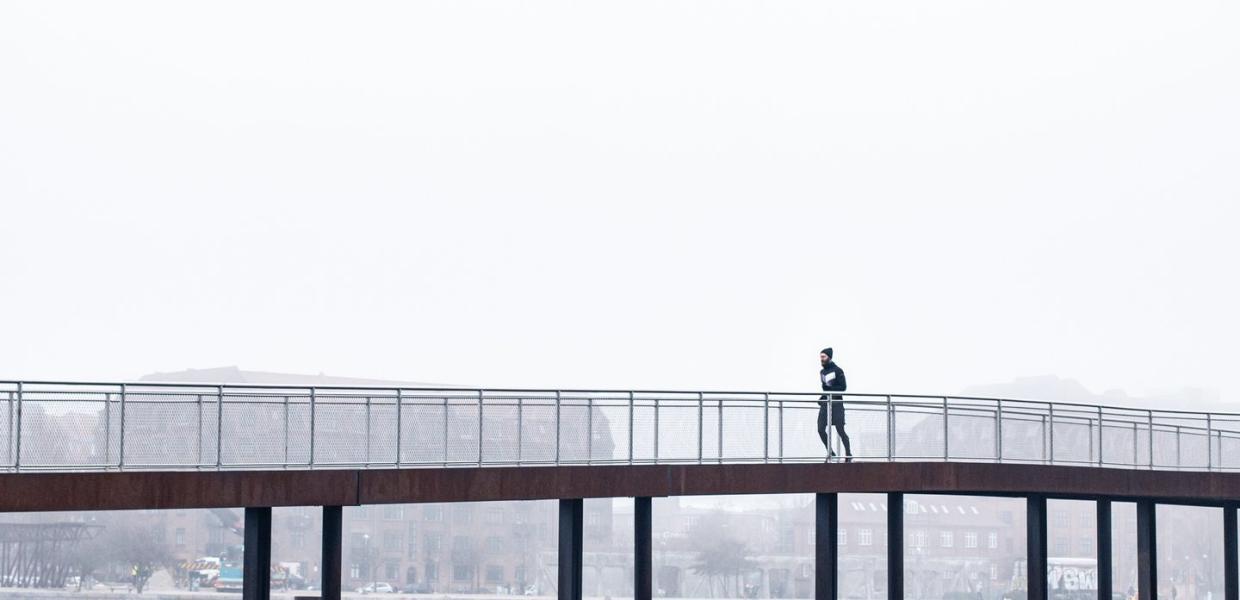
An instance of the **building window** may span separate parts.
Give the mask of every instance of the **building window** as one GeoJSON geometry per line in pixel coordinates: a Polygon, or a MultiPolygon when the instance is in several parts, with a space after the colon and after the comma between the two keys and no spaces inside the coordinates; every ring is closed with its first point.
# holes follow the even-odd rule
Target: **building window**
{"type": "Polygon", "coordinates": [[[473,506],[464,505],[460,505],[454,508],[454,522],[460,524],[468,524],[472,522],[473,510],[473,506]]]}
{"type": "Polygon", "coordinates": [[[846,529],[840,528],[837,532],[837,546],[846,546],[848,538],[846,529]]]}
{"type": "Polygon", "coordinates": [[[1054,545],[1054,554],[1061,557],[1069,555],[1069,545],[1068,538],[1064,537],[1056,537],[1054,545]]]}
{"type": "Polygon", "coordinates": [[[816,542],[816,528],[811,528],[807,530],[807,537],[808,545],[813,546],[816,542]]]}
{"type": "Polygon", "coordinates": [[[423,508],[424,521],[439,522],[443,521],[443,507],[438,505],[428,505],[423,508]]]}
{"type": "Polygon", "coordinates": [[[498,524],[504,522],[503,511],[500,509],[493,508],[486,510],[484,518],[485,522],[489,524],[498,524]]]}
{"type": "Polygon", "coordinates": [[[914,531],[909,537],[910,539],[910,546],[916,548],[924,547],[926,542],[926,537],[925,532],[921,530],[914,531]]]}
{"type": "Polygon", "coordinates": [[[185,529],[181,528],[177,528],[175,531],[175,545],[179,547],[185,546],[185,529]]]}
{"type": "Polygon", "coordinates": [[[494,536],[486,538],[486,549],[488,553],[495,554],[499,554],[503,552],[503,540],[499,537],[494,536]]]}
{"type": "Polygon", "coordinates": [[[868,528],[864,528],[859,530],[858,539],[859,545],[864,546],[871,546],[873,539],[872,530],[868,528]]]}
{"type": "Polygon", "coordinates": [[[488,565],[486,568],[486,581],[489,583],[500,583],[503,579],[503,567],[498,565],[488,565]]]}
{"type": "Polygon", "coordinates": [[[351,519],[364,520],[368,518],[368,512],[367,507],[363,506],[353,506],[345,508],[351,519]]]}
{"type": "Polygon", "coordinates": [[[438,581],[438,572],[437,563],[432,561],[427,561],[425,568],[425,572],[426,582],[434,582],[438,581]]]}
{"type": "Polygon", "coordinates": [[[988,549],[998,549],[998,537],[996,532],[990,532],[988,535],[988,549]]]}
{"type": "Polygon", "coordinates": [[[394,563],[385,563],[385,579],[389,581],[395,581],[397,578],[398,569],[398,565],[394,563]]]}
{"type": "Polygon", "coordinates": [[[416,538],[411,537],[407,549],[407,558],[411,560],[416,558],[417,549],[416,538]]]}
{"type": "Polygon", "coordinates": [[[1055,527],[1064,528],[1068,527],[1070,523],[1070,516],[1068,512],[1064,510],[1053,511],[1053,523],[1055,527]]]}
{"type": "Polygon", "coordinates": [[[384,533],[384,552],[399,552],[403,544],[402,533],[389,531],[384,533]]]}
{"type": "Polygon", "coordinates": [[[966,532],[964,537],[965,541],[965,548],[978,548],[978,534],[975,532],[966,532]]]}
{"type": "Polygon", "coordinates": [[[356,563],[352,563],[350,567],[350,577],[355,580],[361,578],[361,569],[360,564],[356,563]]]}
{"type": "Polygon", "coordinates": [[[424,542],[424,546],[427,553],[432,554],[440,552],[441,548],[441,535],[436,533],[431,533],[425,535],[424,542]]]}
{"type": "Polygon", "coordinates": [[[1079,521],[1081,528],[1089,528],[1094,525],[1093,520],[1094,522],[1095,515],[1087,511],[1080,513],[1079,521]]]}
{"type": "Polygon", "coordinates": [[[297,532],[292,534],[291,538],[292,546],[297,549],[301,549],[304,548],[305,542],[305,534],[301,532],[297,532]]]}
{"type": "Polygon", "coordinates": [[[591,511],[586,514],[586,519],[585,526],[593,528],[597,528],[601,523],[601,516],[598,511],[591,511]]]}
{"type": "Polygon", "coordinates": [[[994,581],[998,580],[998,565],[993,563],[990,566],[990,580],[994,581]]]}
{"type": "Polygon", "coordinates": [[[383,519],[388,520],[403,520],[404,516],[404,507],[400,505],[389,505],[384,507],[383,512],[383,519]]]}
{"type": "Polygon", "coordinates": [[[954,541],[954,535],[952,531],[942,531],[940,535],[940,546],[944,548],[949,548],[953,547],[954,541]]]}
{"type": "Polygon", "coordinates": [[[473,568],[471,565],[453,564],[453,579],[456,581],[469,581],[473,579],[473,568]]]}
{"type": "Polygon", "coordinates": [[[1093,552],[1093,539],[1087,536],[1081,538],[1080,542],[1080,546],[1083,553],[1088,554],[1093,552]]]}

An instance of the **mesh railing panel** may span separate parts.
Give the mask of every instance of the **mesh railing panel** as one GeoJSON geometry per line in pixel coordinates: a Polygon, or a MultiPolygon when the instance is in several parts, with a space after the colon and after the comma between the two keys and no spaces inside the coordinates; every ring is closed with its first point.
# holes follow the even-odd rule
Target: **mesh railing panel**
{"type": "MultiPolygon", "coordinates": [[[[656,392],[568,392],[395,389],[326,389],[219,386],[33,384],[22,389],[19,429],[17,384],[0,382],[0,468],[40,470],[259,468],[358,466],[528,465],[645,462],[690,463],[777,461],[821,461],[828,454],[818,433],[819,394],[656,392]]],[[[1240,416],[1005,400],[922,396],[842,396],[853,456],[860,460],[962,460],[1195,470],[1240,470],[1240,416]]],[[[834,449],[843,452],[837,431],[829,431],[834,449]]]]}

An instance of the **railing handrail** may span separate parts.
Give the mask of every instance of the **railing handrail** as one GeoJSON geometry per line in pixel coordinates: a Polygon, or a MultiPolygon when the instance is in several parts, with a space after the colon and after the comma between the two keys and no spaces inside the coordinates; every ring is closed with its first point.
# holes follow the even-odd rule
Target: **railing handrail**
{"type": "Polygon", "coordinates": [[[869,392],[587,389],[314,383],[123,382],[0,380],[0,471],[113,470],[161,468],[169,463],[187,468],[223,470],[255,465],[313,469],[352,465],[396,467],[515,464],[520,465],[561,464],[777,462],[820,460],[822,450],[848,442],[822,420],[842,403],[861,420],[848,426],[871,460],[955,460],[1240,471],[1240,413],[1174,410],[1003,397],[869,392]],[[827,407],[819,413],[819,443],[805,419],[785,420],[785,407],[804,415],[818,404],[827,407]],[[281,430],[281,462],[275,462],[264,429],[269,423],[281,430]],[[185,456],[186,436],[195,442],[193,458],[185,456]],[[605,429],[609,446],[594,444],[605,429]]]}
{"type": "MultiPolygon", "coordinates": [[[[692,396],[703,394],[712,396],[725,395],[740,395],[760,397],[779,396],[802,396],[808,401],[817,401],[817,397],[828,393],[823,391],[788,392],[768,391],[675,389],[629,389],[537,388],[472,386],[385,385],[287,384],[209,382],[173,382],[133,381],[121,382],[0,379],[0,385],[48,385],[110,387],[123,387],[213,389],[220,387],[238,390],[258,389],[281,390],[323,390],[397,392],[455,392],[465,394],[488,393],[553,394],[670,394],[692,396]]],[[[945,397],[956,400],[1015,403],[1079,407],[1085,409],[1103,408],[1109,410],[1164,414],[1205,415],[1240,418],[1240,412],[1181,410],[1055,400],[1047,400],[1008,396],[980,396],[949,394],[928,394],[861,392],[842,391],[829,393],[855,398],[941,399],[945,397]]],[[[42,393],[40,389],[26,392],[42,393]]]]}

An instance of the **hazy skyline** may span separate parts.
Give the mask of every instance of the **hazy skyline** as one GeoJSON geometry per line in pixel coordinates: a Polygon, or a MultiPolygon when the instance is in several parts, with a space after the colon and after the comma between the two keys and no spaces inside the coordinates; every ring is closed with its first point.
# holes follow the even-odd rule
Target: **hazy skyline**
{"type": "Polygon", "coordinates": [[[0,14],[0,379],[135,379],[150,372],[237,365],[245,369],[497,386],[816,390],[817,351],[832,344],[854,391],[941,393],[1048,372],[1079,381],[1096,393],[1119,388],[1137,396],[1199,386],[1236,402],[1240,295],[1235,278],[1240,191],[1240,6],[1228,2],[999,4],[978,2],[852,4],[728,2],[537,2],[418,3],[4,3],[0,14]]]}

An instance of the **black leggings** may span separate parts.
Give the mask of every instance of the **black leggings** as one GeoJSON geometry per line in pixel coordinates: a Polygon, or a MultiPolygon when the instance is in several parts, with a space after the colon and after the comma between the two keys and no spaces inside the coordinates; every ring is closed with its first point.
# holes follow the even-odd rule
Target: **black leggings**
{"type": "MultiPolygon", "coordinates": [[[[830,414],[830,409],[825,405],[820,405],[817,421],[817,427],[818,433],[822,442],[828,451],[828,455],[835,455],[829,445],[829,440],[827,430],[832,421],[830,414]]],[[[845,433],[842,411],[842,407],[836,405],[835,409],[840,412],[840,422],[834,424],[836,432],[843,445],[844,449],[845,455],[851,457],[850,437],[845,433]]]]}

